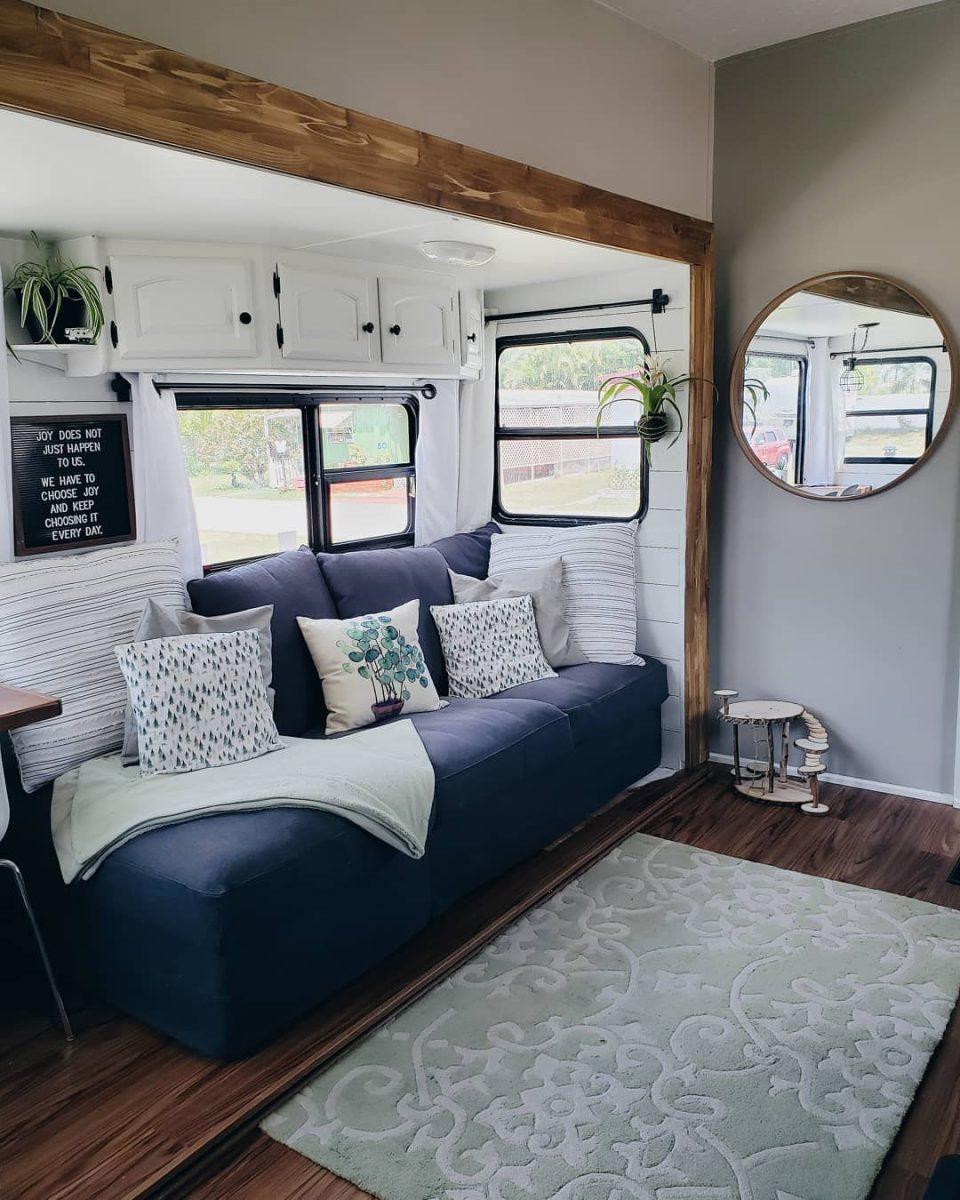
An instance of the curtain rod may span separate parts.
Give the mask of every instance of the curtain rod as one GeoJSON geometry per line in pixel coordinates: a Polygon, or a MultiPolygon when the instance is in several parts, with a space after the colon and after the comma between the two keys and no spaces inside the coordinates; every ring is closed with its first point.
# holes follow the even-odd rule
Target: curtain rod
{"type": "Polygon", "coordinates": [[[755,334],[753,340],[770,340],[795,342],[812,346],[815,344],[814,339],[791,335],[771,335],[755,334]]]}
{"type": "Polygon", "coordinates": [[[616,308],[650,306],[652,314],[659,315],[663,313],[671,300],[660,288],[655,288],[650,297],[616,302],[595,303],[500,314],[498,313],[485,316],[484,321],[486,323],[560,315],[572,313],[600,311],[616,308]]]}
{"type": "Polygon", "coordinates": [[[895,353],[906,353],[925,350],[936,350],[947,354],[947,346],[945,341],[937,344],[896,347],[869,347],[854,354],[851,350],[838,351],[829,353],[829,358],[854,358],[859,359],[868,358],[876,354],[895,353]]]}
{"type": "MultiPolygon", "coordinates": [[[[241,395],[251,395],[276,392],[293,395],[325,395],[358,397],[417,393],[427,400],[433,399],[437,394],[437,387],[431,382],[407,385],[345,385],[322,384],[313,385],[273,383],[255,384],[232,384],[208,382],[160,383],[154,380],[156,390],[169,390],[179,393],[227,393],[241,395]]],[[[130,386],[122,376],[115,375],[110,385],[120,401],[130,400],[130,386]]]]}

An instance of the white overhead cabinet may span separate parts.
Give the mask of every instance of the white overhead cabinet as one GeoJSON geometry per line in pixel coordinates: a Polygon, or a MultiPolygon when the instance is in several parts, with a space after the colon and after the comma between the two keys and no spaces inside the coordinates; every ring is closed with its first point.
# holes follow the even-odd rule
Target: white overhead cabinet
{"type": "Polygon", "coordinates": [[[460,292],[459,298],[460,308],[461,365],[468,374],[478,377],[482,371],[484,331],[483,292],[477,288],[460,292]]]}
{"type": "Polygon", "coordinates": [[[377,281],[375,275],[343,266],[343,262],[310,255],[291,255],[278,258],[274,286],[278,292],[282,359],[323,364],[378,364],[381,360],[377,281]]]}
{"type": "Polygon", "coordinates": [[[433,367],[457,374],[460,363],[460,356],[457,289],[454,279],[440,276],[398,273],[379,277],[379,304],[383,364],[391,366],[409,365],[421,369],[433,367]]]}
{"type": "Polygon", "coordinates": [[[126,365],[178,365],[201,366],[212,363],[268,364],[269,360],[269,303],[265,304],[262,262],[258,253],[233,252],[230,248],[185,246],[175,248],[147,244],[150,252],[139,252],[135,246],[108,246],[108,262],[113,302],[112,336],[117,360],[126,365]]]}

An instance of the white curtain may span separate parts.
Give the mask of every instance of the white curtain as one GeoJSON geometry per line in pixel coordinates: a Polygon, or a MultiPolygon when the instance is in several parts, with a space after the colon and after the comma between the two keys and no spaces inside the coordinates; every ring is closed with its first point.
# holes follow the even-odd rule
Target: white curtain
{"type": "Polygon", "coordinates": [[[132,388],[131,414],[134,466],[134,480],[139,540],[147,541],[175,538],[178,542],[181,565],[185,581],[202,575],[202,559],[196,518],[186,465],[181,444],[174,393],[166,388],[158,393],[151,374],[125,375],[132,388]]]}
{"type": "Polygon", "coordinates": [[[415,541],[417,545],[426,544],[456,532],[459,471],[459,384],[454,379],[436,382],[437,395],[431,399],[421,399],[419,407],[419,427],[416,453],[417,491],[415,515],[415,541]]]}
{"type": "Polygon", "coordinates": [[[484,337],[483,374],[478,381],[464,381],[460,386],[460,460],[457,526],[458,530],[472,530],[490,521],[494,475],[494,437],[496,358],[496,322],[486,325],[484,337]]]}
{"type": "Polygon", "coordinates": [[[821,337],[812,340],[808,358],[807,396],[803,483],[808,486],[828,485],[836,482],[837,462],[837,449],[835,403],[832,366],[829,354],[829,338],[821,337]]]}
{"type": "MultiPolygon", "coordinates": [[[[7,356],[4,350],[0,350],[0,562],[8,562],[13,560],[13,536],[12,483],[10,433],[10,405],[7,356]]],[[[0,329],[3,325],[2,312],[0,309],[0,329]]]]}

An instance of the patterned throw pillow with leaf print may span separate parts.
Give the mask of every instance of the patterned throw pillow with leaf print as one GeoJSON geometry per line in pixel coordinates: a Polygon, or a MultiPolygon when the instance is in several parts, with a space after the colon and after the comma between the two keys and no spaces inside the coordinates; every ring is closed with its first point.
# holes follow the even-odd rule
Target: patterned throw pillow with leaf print
{"type": "Polygon", "coordinates": [[[298,617],[298,623],[321,679],[328,714],[326,733],[344,732],[399,715],[438,709],[441,703],[423,656],[418,637],[419,600],[413,600],[390,611],[340,620],[298,617]]]}
{"type": "Polygon", "coordinates": [[[528,682],[557,675],[545,659],[539,638],[531,595],[499,600],[430,607],[438,629],[449,679],[450,696],[462,698],[483,698],[528,682]]]}

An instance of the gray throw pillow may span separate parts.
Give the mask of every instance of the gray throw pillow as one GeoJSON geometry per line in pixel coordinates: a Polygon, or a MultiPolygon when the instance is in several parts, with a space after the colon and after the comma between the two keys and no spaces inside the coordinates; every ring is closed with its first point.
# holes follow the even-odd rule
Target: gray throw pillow
{"type": "Polygon", "coordinates": [[[589,661],[576,644],[564,613],[562,560],[558,558],[538,566],[510,572],[498,578],[479,579],[449,571],[455,602],[459,604],[505,599],[528,595],[532,598],[538,634],[545,658],[552,667],[579,665],[589,661]]]}
{"type": "MultiPolygon", "coordinates": [[[[220,634],[252,630],[259,633],[259,661],[269,704],[273,707],[274,693],[272,687],[272,645],[271,622],[273,611],[272,604],[234,613],[208,617],[187,610],[169,608],[149,598],[133,636],[134,643],[163,638],[207,634],[220,634]]],[[[128,698],[125,714],[123,747],[120,758],[124,766],[135,765],[139,760],[138,732],[132,706],[128,698]]]]}

